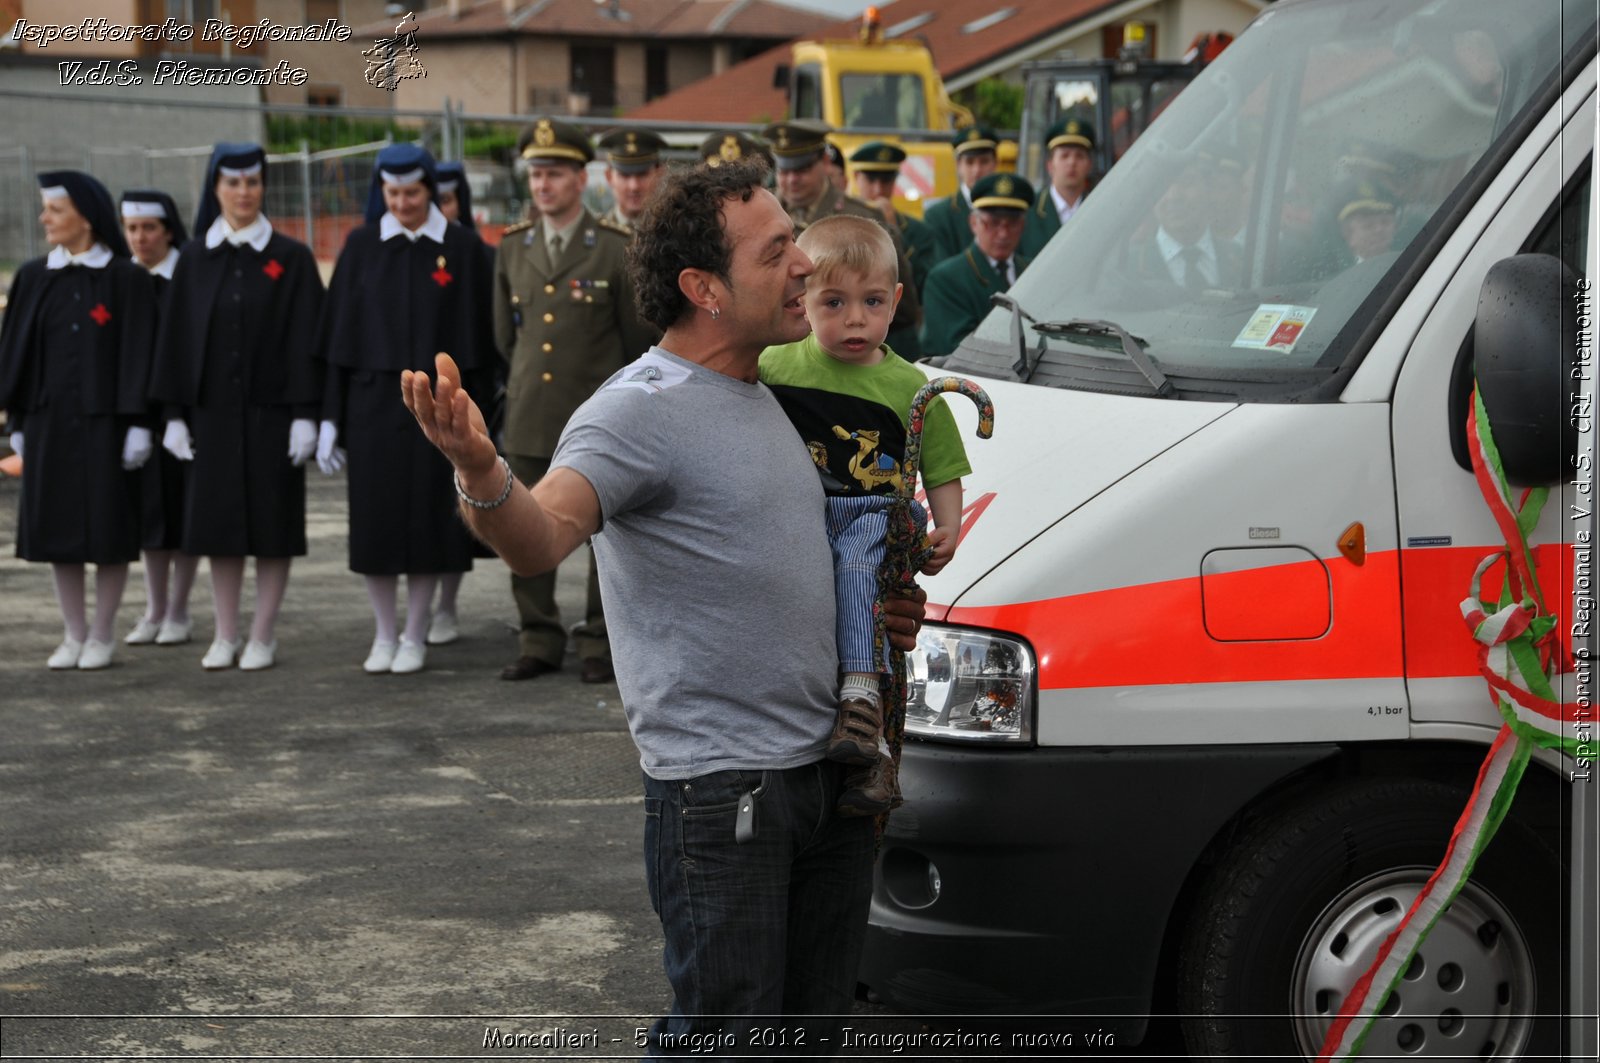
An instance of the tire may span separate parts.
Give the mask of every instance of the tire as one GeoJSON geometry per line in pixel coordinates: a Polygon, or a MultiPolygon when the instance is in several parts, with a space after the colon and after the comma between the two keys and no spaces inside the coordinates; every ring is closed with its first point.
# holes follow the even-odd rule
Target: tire
{"type": "MultiPolygon", "coordinates": [[[[1186,1043],[1195,1058],[1314,1058],[1344,996],[1440,862],[1451,832],[1467,801],[1467,791],[1427,780],[1383,779],[1351,781],[1263,817],[1231,844],[1202,888],[1179,953],[1179,1002],[1186,1043]]],[[[1556,1057],[1561,1037],[1563,951],[1560,930],[1566,882],[1558,855],[1512,814],[1505,820],[1460,893],[1440,917],[1367,1038],[1363,1053],[1373,1058],[1515,1059],[1525,1055],[1556,1057]]]]}

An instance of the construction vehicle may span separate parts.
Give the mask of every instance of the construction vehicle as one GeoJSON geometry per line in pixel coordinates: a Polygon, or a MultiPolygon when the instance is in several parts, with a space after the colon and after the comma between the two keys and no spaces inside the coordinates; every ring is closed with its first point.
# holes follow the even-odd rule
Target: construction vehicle
{"type": "Polygon", "coordinates": [[[1093,174],[1102,176],[1182,89],[1234,39],[1228,32],[1204,33],[1196,37],[1182,60],[1156,60],[1148,57],[1148,28],[1139,21],[1124,25],[1124,40],[1118,58],[1037,60],[1023,65],[1025,98],[1017,170],[1040,188],[1046,183],[1046,132],[1060,120],[1073,117],[1094,129],[1093,174]]]}
{"type": "Polygon", "coordinates": [[[950,133],[975,123],[971,112],[950,100],[927,47],[916,40],[885,40],[879,9],[867,7],[856,40],[800,40],[793,45],[792,64],[779,66],[774,83],[788,92],[790,118],[823,119],[839,131],[829,137],[847,156],[863,143],[888,139],[908,152],[896,188],[895,207],[903,212],[920,218],[926,202],[955,193],[957,182],[950,133]]]}

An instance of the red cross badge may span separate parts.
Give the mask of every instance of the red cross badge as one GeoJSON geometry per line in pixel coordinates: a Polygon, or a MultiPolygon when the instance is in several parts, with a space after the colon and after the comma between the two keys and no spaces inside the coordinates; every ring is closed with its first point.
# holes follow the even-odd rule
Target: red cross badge
{"type": "Polygon", "coordinates": [[[431,276],[435,283],[442,288],[449,285],[453,281],[453,276],[441,265],[431,276]]]}
{"type": "Polygon", "coordinates": [[[272,280],[275,282],[282,276],[285,271],[284,267],[275,259],[271,259],[262,268],[263,272],[272,280]]]}
{"type": "Polygon", "coordinates": [[[98,303],[88,315],[95,321],[97,325],[103,327],[112,319],[112,315],[103,303],[98,303]]]}

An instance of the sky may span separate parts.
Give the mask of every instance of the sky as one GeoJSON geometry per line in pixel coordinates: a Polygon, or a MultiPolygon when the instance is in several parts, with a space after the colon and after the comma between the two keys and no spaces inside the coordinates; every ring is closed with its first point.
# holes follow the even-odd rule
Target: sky
{"type": "MultiPolygon", "coordinates": [[[[873,0],[775,0],[787,6],[817,11],[843,18],[858,16],[873,0]]],[[[882,0],[876,4],[881,8],[888,5],[882,0]]]]}

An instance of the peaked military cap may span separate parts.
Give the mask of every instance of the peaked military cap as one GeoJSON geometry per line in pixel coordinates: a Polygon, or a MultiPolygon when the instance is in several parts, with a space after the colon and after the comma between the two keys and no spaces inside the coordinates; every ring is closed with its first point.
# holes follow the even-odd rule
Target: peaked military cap
{"type": "Polygon", "coordinates": [[[709,135],[701,143],[699,153],[703,163],[710,168],[715,168],[725,163],[756,156],[770,159],[770,150],[758,140],[742,132],[717,132],[709,135]]]}
{"type": "Polygon", "coordinates": [[[519,137],[517,148],[520,158],[532,164],[562,162],[585,164],[594,159],[594,151],[587,136],[578,127],[547,117],[540,117],[519,137]]]}
{"type": "Polygon", "coordinates": [[[659,134],[649,130],[619,129],[605,134],[598,139],[599,146],[607,151],[610,166],[620,174],[639,174],[648,172],[661,163],[661,153],[668,145],[659,134]]]}
{"type": "Polygon", "coordinates": [[[956,156],[975,151],[986,151],[993,152],[997,150],[998,138],[992,130],[977,125],[956,131],[952,139],[956,156]]]}
{"type": "Polygon", "coordinates": [[[979,210],[1007,209],[1020,211],[1028,209],[1032,205],[1035,193],[1030,183],[1019,175],[1006,172],[996,172],[983,177],[972,188],[972,208],[979,210]]]}
{"type": "Polygon", "coordinates": [[[1093,127],[1088,123],[1076,118],[1068,118],[1057,123],[1048,130],[1046,136],[1048,150],[1053,150],[1058,147],[1075,146],[1092,151],[1095,145],[1093,127]]]}
{"type": "Polygon", "coordinates": [[[779,170],[791,170],[802,169],[810,165],[824,153],[827,135],[833,127],[825,122],[813,119],[797,119],[769,124],[761,133],[769,143],[779,170]]]}
{"type": "Polygon", "coordinates": [[[1353,214],[1364,212],[1393,212],[1396,208],[1393,195],[1382,183],[1363,179],[1341,186],[1335,201],[1338,208],[1337,219],[1341,222],[1353,214]]]}
{"type": "Polygon", "coordinates": [[[907,154],[902,148],[884,141],[873,141],[862,145],[850,155],[850,162],[856,171],[879,173],[897,173],[907,154]]]}

